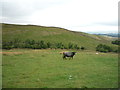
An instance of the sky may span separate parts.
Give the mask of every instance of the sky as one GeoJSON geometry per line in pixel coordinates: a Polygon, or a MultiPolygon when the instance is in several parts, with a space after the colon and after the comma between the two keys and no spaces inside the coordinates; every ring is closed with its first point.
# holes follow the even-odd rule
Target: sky
{"type": "Polygon", "coordinates": [[[2,12],[0,12],[0,22],[4,23],[19,24],[25,24],[23,25],[29,24],[45,26],[49,26],[60,27],[68,29],[73,31],[77,31],[91,33],[113,33],[118,32],[118,4],[119,0],[0,0],[1,4],[0,7],[2,7],[2,12]]]}

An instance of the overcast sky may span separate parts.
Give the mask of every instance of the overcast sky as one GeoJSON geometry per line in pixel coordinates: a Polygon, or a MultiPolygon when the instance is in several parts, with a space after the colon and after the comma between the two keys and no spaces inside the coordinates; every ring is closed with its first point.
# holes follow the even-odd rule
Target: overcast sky
{"type": "Polygon", "coordinates": [[[99,32],[105,33],[118,32],[118,1],[120,0],[1,0],[2,8],[2,14],[0,17],[0,21],[4,23],[21,24],[30,24],[46,26],[51,26],[60,27],[75,31],[89,32],[96,32],[101,33],[99,32]]]}

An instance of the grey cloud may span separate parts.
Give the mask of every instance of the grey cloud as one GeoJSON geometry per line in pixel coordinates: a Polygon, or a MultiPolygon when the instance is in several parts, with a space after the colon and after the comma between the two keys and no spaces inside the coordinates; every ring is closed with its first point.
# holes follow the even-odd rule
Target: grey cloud
{"type": "Polygon", "coordinates": [[[3,16],[6,17],[18,17],[27,16],[28,14],[28,16],[35,12],[36,11],[40,11],[40,10],[48,8],[54,6],[54,5],[63,4],[63,1],[57,0],[12,0],[5,2],[6,1],[2,2],[3,5],[2,6],[3,16]],[[10,2],[11,1],[13,2],[10,2]]]}
{"type": "MultiPolygon", "coordinates": [[[[28,16],[29,17],[37,11],[41,11],[42,10],[53,6],[58,5],[65,3],[65,0],[5,0],[3,1],[2,2],[2,14],[3,20],[1,21],[6,22],[22,22],[26,21],[25,22],[29,22],[29,20],[27,21],[28,16]]],[[[67,3],[68,0],[66,0],[67,3]]]]}
{"type": "Polygon", "coordinates": [[[3,13],[3,17],[14,17],[15,18],[29,15],[30,13],[31,15],[31,12],[35,11],[31,8],[30,9],[28,5],[27,4],[25,8],[25,5],[22,5],[17,3],[13,3],[7,2],[8,3],[3,3],[2,8],[3,13]]]}

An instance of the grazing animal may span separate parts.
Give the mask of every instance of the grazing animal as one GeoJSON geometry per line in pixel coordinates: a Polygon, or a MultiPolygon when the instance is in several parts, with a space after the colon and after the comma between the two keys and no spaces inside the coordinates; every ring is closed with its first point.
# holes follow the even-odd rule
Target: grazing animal
{"type": "Polygon", "coordinates": [[[100,53],[95,53],[98,54],[100,53]]]}
{"type": "Polygon", "coordinates": [[[63,52],[63,59],[66,59],[66,57],[69,57],[73,59],[73,56],[77,53],[75,52],[63,52]]]}

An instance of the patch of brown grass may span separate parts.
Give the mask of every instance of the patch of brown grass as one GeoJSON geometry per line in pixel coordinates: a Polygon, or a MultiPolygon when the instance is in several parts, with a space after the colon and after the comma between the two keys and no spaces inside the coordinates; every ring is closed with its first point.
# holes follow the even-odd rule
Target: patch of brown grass
{"type": "Polygon", "coordinates": [[[22,52],[0,52],[0,54],[7,55],[20,55],[24,53],[22,52]]]}

